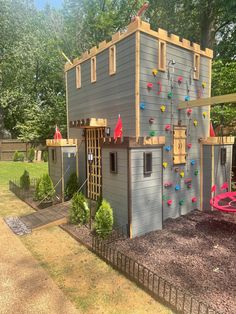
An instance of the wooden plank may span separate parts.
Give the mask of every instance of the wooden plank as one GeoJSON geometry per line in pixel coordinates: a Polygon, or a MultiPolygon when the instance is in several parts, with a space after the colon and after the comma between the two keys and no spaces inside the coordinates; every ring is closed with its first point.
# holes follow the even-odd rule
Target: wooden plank
{"type": "Polygon", "coordinates": [[[189,101],[183,101],[179,103],[178,109],[185,109],[195,107],[199,107],[211,105],[215,105],[223,103],[236,103],[236,93],[231,93],[233,94],[228,94],[224,95],[211,97],[209,98],[205,98],[189,101]]]}
{"type": "Polygon", "coordinates": [[[228,137],[209,137],[205,139],[202,139],[201,142],[202,144],[207,145],[221,145],[225,144],[232,145],[234,144],[235,137],[234,136],[230,136],[228,137]]]}
{"type": "Polygon", "coordinates": [[[57,146],[55,147],[66,146],[77,146],[77,139],[62,139],[58,140],[52,139],[47,139],[46,141],[46,145],[50,147],[57,146]]]}
{"type": "Polygon", "coordinates": [[[136,35],[136,42],[135,53],[136,51],[135,58],[135,105],[136,119],[135,123],[136,127],[136,139],[137,141],[140,136],[140,32],[137,32],[136,35]]]}

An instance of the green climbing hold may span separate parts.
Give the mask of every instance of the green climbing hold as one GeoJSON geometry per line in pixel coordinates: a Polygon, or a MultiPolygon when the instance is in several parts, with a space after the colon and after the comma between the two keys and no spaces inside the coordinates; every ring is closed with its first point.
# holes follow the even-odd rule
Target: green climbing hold
{"type": "Polygon", "coordinates": [[[156,135],[156,132],[154,131],[150,131],[149,134],[150,137],[152,137],[156,135]]]}
{"type": "Polygon", "coordinates": [[[184,200],[180,200],[179,203],[180,207],[181,206],[184,204],[184,200]]]}
{"type": "Polygon", "coordinates": [[[173,93],[172,92],[168,92],[168,97],[170,100],[173,96],[173,93]]]}
{"type": "Polygon", "coordinates": [[[199,171],[197,170],[196,171],[195,169],[194,174],[196,177],[199,173],[199,171]]]}
{"type": "Polygon", "coordinates": [[[163,201],[166,201],[168,198],[166,195],[163,195],[163,201]]]}

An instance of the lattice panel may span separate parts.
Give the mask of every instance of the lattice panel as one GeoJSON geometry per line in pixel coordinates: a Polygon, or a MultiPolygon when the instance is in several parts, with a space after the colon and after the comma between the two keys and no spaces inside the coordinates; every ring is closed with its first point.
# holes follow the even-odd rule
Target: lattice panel
{"type": "Polygon", "coordinates": [[[87,197],[93,200],[97,200],[98,198],[101,194],[102,180],[101,157],[101,152],[100,139],[104,137],[104,128],[89,128],[85,130],[86,134],[86,149],[87,171],[87,178],[89,178],[87,182],[87,197]],[[92,165],[89,165],[87,155],[88,157],[88,153],[92,153],[93,155],[93,161],[92,165]]]}

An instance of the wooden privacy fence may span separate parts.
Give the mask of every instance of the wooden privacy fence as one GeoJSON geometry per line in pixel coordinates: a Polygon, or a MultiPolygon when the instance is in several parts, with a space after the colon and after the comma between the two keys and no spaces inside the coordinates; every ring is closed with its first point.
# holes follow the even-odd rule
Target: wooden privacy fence
{"type": "Polygon", "coordinates": [[[92,251],[104,260],[140,286],[155,298],[172,309],[177,313],[186,314],[220,314],[204,303],[198,300],[194,297],[178,288],[149,269],[126,255],[110,247],[108,244],[93,236],[92,241],[92,251]]]}

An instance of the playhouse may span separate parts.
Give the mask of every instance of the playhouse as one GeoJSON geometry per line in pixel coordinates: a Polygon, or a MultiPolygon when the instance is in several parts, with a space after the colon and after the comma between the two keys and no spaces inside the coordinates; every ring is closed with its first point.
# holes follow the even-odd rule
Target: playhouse
{"type": "MultiPolygon", "coordinates": [[[[94,47],[82,54],[81,58],[68,62],[65,66],[67,101],[68,138],[77,140],[77,158],[74,159],[80,182],[87,197],[96,201],[101,194],[113,207],[115,223],[121,226],[127,225],[127,233],[131,238],[148,232],[162,228],[163,221],[170,217],[174,218],[185,214],[194,209],[206,210],[210,209],[211,187],[216,184],[219,188],[225,181],[230,188],[230,175],[233,138],[210,138],[210,106],[188,107],[188,102],[210,97],[211,85],[211,70],[213,51],[209,49],[202,50],[199,45],[160,29],[156,31],[151,29],[149,24],[137,18],[128,26],[126,31],[114,34],[110,42],[101,42],[98,47],[94,47]],[[113,135],[118,120],[122,136],[114,139],[113,135]],[[185,102],[181,110],[180,102],[185,102]]],[[[51,176],[55,183],[56,168],[50,166],[53,161],[49,158],[51,176]]],[[[49,149],[55,149],[52,140],[49,149]]],[[[59,149],[66,153],[66,148],[59,149]]],[[[59,146],[64,147],[62,142],[59,146]]]]}

